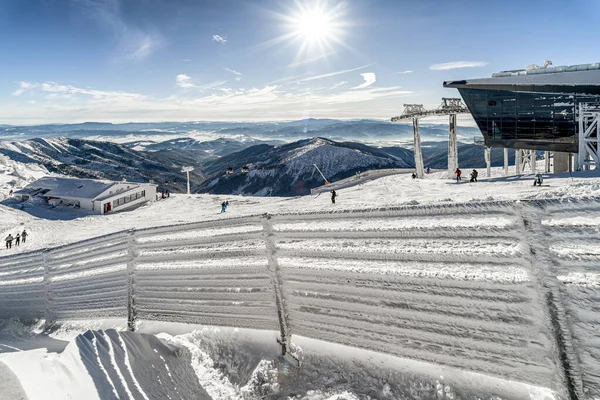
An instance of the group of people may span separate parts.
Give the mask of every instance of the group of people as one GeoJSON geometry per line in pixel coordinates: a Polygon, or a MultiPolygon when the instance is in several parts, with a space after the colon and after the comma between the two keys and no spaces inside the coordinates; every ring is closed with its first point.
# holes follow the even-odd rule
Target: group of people
{"type": "MultiPolygon", "coordinates": [[[[473,169],[470,174],[470,182],[477,182],[478,175],[478,171],[474,169],[473,169]]],[[[457,182],[462,181],[462,172],[458,167],[455,172],[457,182]]]]}
{"type": "Polygon", "coordinates": [[[168,198],[170,197],[170,193],[169,190],[164,190],[166,191],[161,191],[161,198],[163,199],[168,198]]]}
{"type": "Polygon", "coordinates": [[[25,243],[27,238],[28,234],[24,229],[22,233],[18,233],[13,237],[11,233],[5,238],[6,244],[6,248],[11,250],[13,241],[15,242],[15,246],[19,246],[21,242],[25,243]]]}

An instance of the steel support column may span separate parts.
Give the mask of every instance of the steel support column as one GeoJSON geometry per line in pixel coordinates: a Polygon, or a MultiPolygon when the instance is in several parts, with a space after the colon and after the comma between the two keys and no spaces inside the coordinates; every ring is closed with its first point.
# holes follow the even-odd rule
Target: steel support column
{"type": "Polygon", "coordinates": [[[484,153],[484,158],[485,156],[487,175],[488,179],[491,175],[491,147],[486,147],[484,153]]]}
{"type": "Polygon", "coordinates": [[[577,160],[578,167],[582,170],[590,170],[594,165],[595,169],[600,168],[600,103],[580,103],[578,112],[579,114],[579,151],[577,160]]]}
{"type": "Polygon", "coordinates": [[[421,142],[419,124],[419,120],[418,116],[413,118],[414,142],[414,149],[415,165],[416,173],[418,178],[424,178],[424,166],[421,146],[421,142]]]}
{"type": "Polygon", "coordinates": [[[452,177],[458,167],[458,160],[457,137],[457,114],[449,114],[449,128],[448,151],[448,176],[452,177]]]}
{"type": "Polygon", "coordinates": [[[509,155],[508,148],[504,148],[504,172],[505,176],[508,176],[509,174],[509,155]]]}

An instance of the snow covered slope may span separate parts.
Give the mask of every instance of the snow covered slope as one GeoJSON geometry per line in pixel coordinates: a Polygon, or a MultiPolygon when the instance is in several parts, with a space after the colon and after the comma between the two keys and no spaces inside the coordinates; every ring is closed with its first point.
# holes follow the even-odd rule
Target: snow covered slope
{"type": "Polygon", "coordinates": [[[267,149],[254,156],[243,159],[236,153],[207,165],[207,170],[216,172],[200,190],[212,193],[226,193],[256,195],[301,195],[310,193],[310,188],[323,184],[323,178],[314,168],[315,163],[328,180],[339,180],[353,175],[359,171],[387,168],[405,168],[410,165],[407,161],[395,157],[371,147],[348,143],[340,143],[321,138],[315,138],[300,141],[287,145],[267,149]],[[233,175],[223,175],[228,166],[241,167],[240,162],[250,164],[250,172],[245,174],[239,172],[233,175]]]}
{"type": "MultiPolygon", "coordinates": [[[[151,180],[171,190],[181,190],[184,186],[184,174],[180,173],[181,166],[186,165],[190,160],[180,155],[168,155],[135,151],[116,143],[56,137],[58,138],[38,138],[29,140],[10,142],[0,141],[0,156],[8,157],[14,161],[31,166],[42,166],[51,172],[74,177],[118,180],[124,179],[134,182],[147,182],[151,180]]],[[[190,174],[192,183],[199,183],[204,179],[200,171],[195,171],[190,174]]]]}
{"type": "MultiPolygon", "coordinates": [[[[533,188],[531,177],[484,179],[477,184],[455,184],[438,174],[413,182],[409,176],[391,176],[341,191],[335,207],[326,196],[291,199],[271,198],[230,198],[230,208],[226,214],[218,214],[218,205],[225,197],[179,195],[133,212],[107,216],[58,221],[27,218],[31,241],[12,252],[15,258],[5,259],[0,284],[5,312],[30,310],[29,316],[52,315],[74,319],[89,315],[127,316],[128,283],[134,282],[139,318],[146,321],[189,321],[205,324],[240,326],[274,330],[282,320],[292,334],[383,353],[433,365],[445,365],[443,375],[460,370],[485,374],[503,382],[519,381],[556,390],[561,395],[571,390],[592,393],[598,390],[593,334],[596,260],[594,253],[598,215],[597,199],[543,202],[543,198],[600,195],[600,181],[592,176],[559,177],[548,179],[549,187],[533,188]],[[182,226],[172,226],[129,234],[115,234],[44,253],[23,254],[24,251],[120,230],[204,219],[213,221],[182,226]],[[491,198],[513,200],[542,199],[536,203],[479,201],[491,198]],[[567,275],[574,267],[561,261],[577,258],[577,280],[567,275]],[[270,217],[230,218],[267,212],[284,214],[270,217]],[[560,256],[558,263],[543,257],[547,249],[560,256]],[[286,310],[282,315],[274,299],[283,297],[286,310]],[[536,231],[552,224],[553,217],[559,228],[536,231]],[[426,201],[424,206],[408,208],[407,204],[426,201]],[[573,286],[564,294],[561,281],[573,286]],[[44,265],[51,266],[51,271],[44,275],[44,265]],[[396,204],[404,207],[382,209],[396,204]],[[41,303],[52,307],[35,308],[41,303]]],[[[16,228],[27,214],[12,209],[18,215],[16,228]]],[[[524,398],[512,393],[505,398],[524,398]]]]}

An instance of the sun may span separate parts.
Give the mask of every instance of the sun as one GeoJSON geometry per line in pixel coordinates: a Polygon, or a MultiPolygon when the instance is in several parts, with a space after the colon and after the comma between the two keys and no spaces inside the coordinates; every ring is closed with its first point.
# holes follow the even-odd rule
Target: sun
{"type": "Polygon", "coordinates": [[[309,42],[313,42],[323,40],[330,40],[334,32],[334,24],[330,16],[325,13],[323,9],[318,9],[314,10],[303,10],[302,13],[295,17],[295,33],[309,42]]]}
{"type": "Polygon", "coordinates": [[[272,45],[285,42],[289,45],[296,45],[297,49],[293,64],[301,64],[310,60],[326,58],[328,55],[336,53],[335,47],[339,45],[348,48],[344,41],[349,24],[346,19],[348,4],[347,0],[294,0],[293,7],[287,8],[286,14],[275,13],[280,21],[284,33],[280,36],[269,41],[267,45],[272,45]]]}

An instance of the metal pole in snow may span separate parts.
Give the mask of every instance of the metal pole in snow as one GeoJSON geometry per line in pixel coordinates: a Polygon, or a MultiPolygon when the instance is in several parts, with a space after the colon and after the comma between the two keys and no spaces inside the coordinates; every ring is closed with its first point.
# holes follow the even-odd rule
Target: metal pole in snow
{"type": "Polygon", "coordinates": [[[315,168],[316,168],[319,173],[323,178],[325,182],[325,184],[329,184],[329,182],[321,171],[316,164],[313,164],[315,168]]]}

